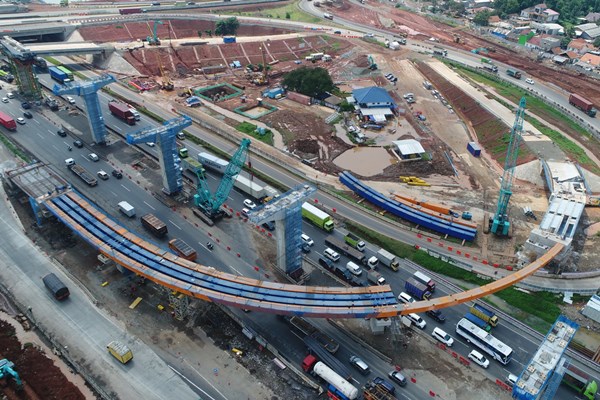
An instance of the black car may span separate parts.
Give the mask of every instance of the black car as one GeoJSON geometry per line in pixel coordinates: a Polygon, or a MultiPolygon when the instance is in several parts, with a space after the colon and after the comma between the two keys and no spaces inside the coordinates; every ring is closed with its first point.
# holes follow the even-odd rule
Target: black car
{"type": "Polygon", "coordinates": [[[426,312],[426,314],[435,320],[441,323],[445,322],[445,317],[440,310],[430,310],[426,312]]]}
{"type": "Polygon", "coordinates": [[[306,254],[310,253],[311,250],[309,245],[305,244],[302,244],[301,247],[301,251],[306,254]]]}
{"type": "Polygon", "coordinates": [[[113,170],[112,173],[113,176],[118,179],[122,179],[123,178],[123,174],[119,171],[117,170],[113,170]]]}
{"type": "Polygon", "coordinates": [[[25,109],[30,109],[31,107],[31,106],[28,102],[25,102],[21,103],[22,108],[25,109]]]}
{"type": "Polygon", "coordinates": [[[66,137],[67,135],[67,134],[63,129],[59,129],[57,132],[58,136],[62,137],[66,137]]]}
{"type": "Polygon", "coordinates": [[[83,143],[79,140],[75,140],[73,143],[75,147],[79,148],[83,148],[84,147],[83,143]]]}
{"type": "Polygon", "coordinates": [[[262,224],[262,226],[266,229],[270,231],[276,230],[275,229],[275,225],[273,221],[268,221],[262,224]]]}
{"type": "Polygon", "coordinates": [[[26,111],[23,113],[24,117],[29,119],[33,118],[33,115],[30,113],[32,112],[26,111]]]}

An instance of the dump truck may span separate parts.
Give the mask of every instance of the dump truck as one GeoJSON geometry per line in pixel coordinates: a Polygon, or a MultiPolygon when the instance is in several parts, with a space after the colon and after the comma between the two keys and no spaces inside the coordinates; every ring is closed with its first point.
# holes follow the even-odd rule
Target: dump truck
{"type": "Polygon", "coordinates": [[[330,368],[325,364],[312,355],[308,355],[302,362],[302,366],[303,370],[316,376],[328,383],[327,389],[335,396],[341,393],[346,399],[353,400],[357,399],[359,394],[358,389],[345,379],[330,368]]]}
{"type": "Polygon", "coordinates": [[[431,293],[427,286],[411,277],[405,281],[405,289],[406,293],[419,300],[427,300],[431,297],[431,293]]]}
{"type": "Polygon", "coordinates": [[[158,218],[154,214],[149,213],[141,217],[141,222],[144,227],[154,235],[159,238],[163,237],[168,233],[168,229],[165,223],[158,218]]]}
{"type": "Polygon", "coordinates": [[[373,270],[367,272],[367,277],[368,281],[376,285],[385,285],[386,281],[384,277],[378,272],[373,270]]]}
{"type": "Polygon", "coordinates": [[[306,202],[304,202],[302,206],[302,217],[306,218],[315,225],[320,228],[328,232],[332,232],[334,228],[334,224],[333,220],[330,215],[321,210],[314,206],[306,202]]]}
{"type": "Polygon", "coordinates": [[[491,326],[485,321],[473,314],[469,312],[465,314],[464,318],[471,322],[480,328],[486,331],[486,332],[490,332],[491,330],[491,326]]]}
{"type": "Polygon", "coordinates": [[[598,384],[589,375],[572,365],[568,365],[562,380],[561,382],[575,390],[585,398],[589,400],[593,400],[596,398],[596,394],[598,390],[598,384]]]}
{"type": "Polygon", "coordinates": [[[570,104],[579,109],[587,114],[591,117],[595,117],[597,110],[593,107],[593,103],[585,98],[577,94],[571,93],[569,96],[569,104],[570,104]]]}
{"type": "Polygon", "coordinates": [[[380,249],[377,253],[377,258],[382,264],[391,269],[394,271],[398,271],[399,269],[399,262],[396,256],[384,249],[380,249]]]}
{"type": "Polygon", "coordinates": [[[53,295],[58,301],[68,298],[70,294],[69,290],[66,286],[54,273],[50,273],[43,277],[43,282],[45,286],[53,295]]]}
{"type": "Polygon", "coordinates": [[[506,70],[507,75],[508,75],[516,79],[521,79],[521,73],[514,69],[510,68],[506,70]]]}
{"type": "Polygon", "coordinates": [[[68,74],[58,68],[58,67],[53,66],[48,68],[48,72],[49,72],[51,78],[63,84],[69,82],[70,82],[70,80],[68,74]]]}
{"type": "Polygon", "coordinates": [[[133,352],[124,344],[118,341],[112,341],[107,345],[107,349],[112,356],[118,360],[123,364],[125,364],[133,359],[133,352]]]}
{"type": "Polygon", "coordinates": [[[108,106],[111,113],[128,124],[129,125],[135,125],[135,118],[132,112],[127,104],[118,101],[112,100],[108,102],[108,106]]]}
{"type": "Polygon", "coordinates": [[[233,186],[240,190],[244,193],[257,199],[261,199],[261,198],[265,197],[265,191],[264,187],[241,175],[237,175],[233,186]]]}
{"type": "Polygon", "coordinates": [[[170,240],[168,245],[170,249],[171,249],[179,256],[187,260],[191,261],[195,261],[197,257],[197,252],[189,245],[181,239],[176,238],[171,240],[170,240]]]}
{"type": "Polygon", "coordinates": [[[355,260],[362,264],[366,264],[366,258],[364,254],[342,241],[331,235],[325,238],[325,242],[328,246],[334,250],[355,260]]]}
{"type": "Polygon", "coordinates": [[[308,321],[301,317],[297,316],[293,316],[289,317],[285,316],[284,320],[300,332],[305,335],[314,338],[319,345],[330,353],[335,354],[338,350],[340,346],[339,343],[318,329],[308,321]]]}
{"type": "Polygon", "coordinates": [[[199,171],[200,172],[204,175],[206,172],[201,162],[195,160],[191,157],[186,157],[188,158],[183,158],[181,161],[181,165],[184,170],[188,170],[197,175],[199,171]]]}
{"type": "Polygon", "coordinates": [[[497,73],[498,71],[498,67],[492,64],[484,64],[483,63],[482,68],[489,72],[493,73],[497,73]]]}
{"type": "Polygon", "coordinates": [[[59,105],[57,101],[57,100],[50,96],[45,98],[45,104],[53,111],[55,111],[59,109],[59,105]]]}
{"type": "Polygon", "coordinates": [[[68,168],[89,186],[96,186],[98,182],[97,181],[93,174],[92,174],[82,166],[74,163],[70,165],[69,164],[68,168]]]}
{"type": "Polygon", "coordinates": [[[17,127],[15,119],[11,116],[0,111],[0,125],[11,131],[16,131],[17,127]]]}
{"type": "Polygon", "coordinates": [[[495,313],[484,307],[479,304],[475,303],[474,305],[470,307],[470,312],[474,315],[480,318],[491,325],[493,327],[497,326],[499,320],[495,313]]]}
{"type": "Polygon", "coordinates": [[[362,252],[365,249],[366,245],[364,241],[354,234],[350,232],[344,237],[345,242],[349,244],[353,247],[362,252]]]}

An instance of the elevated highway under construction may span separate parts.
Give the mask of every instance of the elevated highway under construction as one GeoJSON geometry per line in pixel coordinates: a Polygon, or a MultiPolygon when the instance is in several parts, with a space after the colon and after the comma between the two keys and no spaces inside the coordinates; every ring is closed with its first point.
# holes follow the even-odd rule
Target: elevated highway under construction
{"type": "Polygon", "coordinates": [[[263,281],[220,272],[213,268],[188,261],[148,242],[119,225],[76,192],[68,191],[45,201],[44,207],[106,257],[139,275],[191,297],[241,308],[287,315],[297,315],[326,318],[385,318],[453,306],[483,297],[508,287],[532,274],[550,262],[563,248],[563,244],[557,244],[535,261],[524,268],[501,279],[481,287],[439,298],[409,304],[399,304],[389,285],[354,288],[302,286],[263,281]]]}

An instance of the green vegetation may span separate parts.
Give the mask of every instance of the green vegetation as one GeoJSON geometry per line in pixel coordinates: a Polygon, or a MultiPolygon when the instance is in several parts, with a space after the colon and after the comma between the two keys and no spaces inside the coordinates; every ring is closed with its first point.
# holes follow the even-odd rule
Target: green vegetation
{"type": "MultiPolygon", "coordinates": [[[[564,22],[578,23],[577,18],[585,16],[589,12],[597,11],[600,5],[597,0],[547,0],[545,2],[546,6],[560,13],[559,21],[564,22]]],[[[508,16],[508,14],[518,13],[522,10],[538,3],[528,0],[496,0],[493,4],[494,9],[504,18],[508,16]]]]}
{"type": "Polygon", "coordinates": [[[215,29],[215,34],[221,36],[232,35],[236,35],[238,29],[240,24],[236,17],[231,17],[229,18],[220,20],[216,22],[215,29]]]}
{"type": "MultiPolygon", "coordinates": [[[[417,250],[412,246],[405,244],[349,221],[346,221],[347,228],[369,242],[379,246],[402,258],[406,258],[434,272],[461,281],[479,286],[489,283],[489,279],[480,278],[475,274],[429,255],[424,251],[417,250]]],[[[536,292],[532,294],[511,287],[493,294],[503,300],[511,306],[521,310],[513,317],[523,320],[528,319],[533,328],[545,334],[560,313],[560,296],[547,292],[536,292]],[[529,320],[529,316],[536,317],[529,320]]]]}
{"type": "Polygon", "coordinates": [[[263,9],[259,9],[259,11],[252,11],[246,12],[233,10],[221,13],[226,14],[244,16],[248,16],[281,19],[285,19],[302,22],[313,23],[323,23],[322,19],[306,13],[300,10],[297,5],[297,1],[281,7],[263,9]]]}
{"type": "Polygon", "coordinates": [[[289,90],[294,91],[313,97],[324,92],[330,92],[335,88],[331,77],[326,69],[319,67],[314,68],[302,67],[286,74],[283,81],[283,87],[287,87],[289,90]]]}
{"type": "Polygon", "coordinates": [[[248,122],[243,122],[235,126],[237,130],[246,134],[260,141],[273,146],[273,134],[271,130],[267,129],[263,135],[257,132],[257,126],[248,122]]]}
{"type": "Polygon", "coordinates": [[[16,156],[23,160],[24,162],[28,163],[29,159],[27,155],[23,152],[7,137],[3,134],[0,134],[0,142],[1,142],[6,146],[8,150],[16,156]]]}

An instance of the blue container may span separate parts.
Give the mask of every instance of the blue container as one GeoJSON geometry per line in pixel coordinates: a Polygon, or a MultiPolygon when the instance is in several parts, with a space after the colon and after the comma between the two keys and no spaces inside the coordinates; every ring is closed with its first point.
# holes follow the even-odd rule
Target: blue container
{"type": "Polygon", "coordinates": [[[481,151],[481,149],[479,145],[475,142],[469,142],[467,148],[468,151],[475,157],[480,157],[481,151]]]}
{"type": "Polygon", "coordinates": [[[234,36],[226,36],[224,37],[223,38],[223,43],[235,43],[236,41],[236,37],[234,36]]]}

